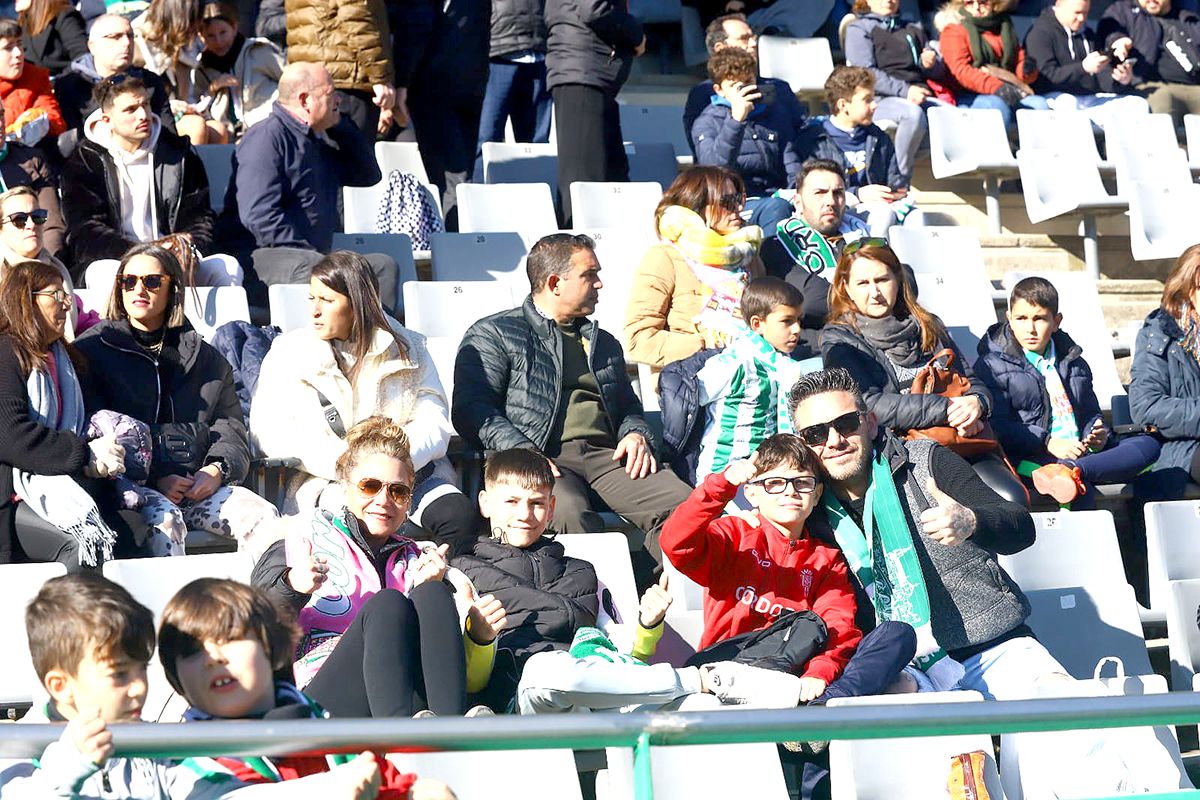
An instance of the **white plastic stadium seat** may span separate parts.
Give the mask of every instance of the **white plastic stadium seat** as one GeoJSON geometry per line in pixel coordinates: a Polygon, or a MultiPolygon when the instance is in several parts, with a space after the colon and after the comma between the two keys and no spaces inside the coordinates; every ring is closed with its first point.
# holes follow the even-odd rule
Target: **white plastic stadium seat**
{"type": "Polygon", "coordinates": [[[600,278],[603,284],[596,309],[592,316],[604,330],[611,334],[625,347],[624,333],[625,315],[634,275],[646,251],[655,241],[654,235],[645,230],[626,228],[609,228],[605,229],[573,229],[570,233],[587,235],[594,240],[596,256],[601,266],[600,278]]]}
{"type": "Polygon", "coordinates": [[[998,556],[999,564],[1023,591],[1085,586],[1090,588],[1105,587],[1127,587],[1112,514],[1107,511],[1093,510],[1066,512],[1036,513],[1032,515],[1037,530],[1034,544],[1018,553],[998,556]]]}
{"type": "Polygon", "coordinates": [[[794,93],[820,94],[824,92],[824,85],[834,67],[831,46],[826,38],[809,38],[805,39],[771,36],[761,36],[758,41],[758,50],[760,74],[764,77],[778,78],[787,81],[794,93]]]}
{"type": "Polygon", "coordinates": [[[545,183],[464,184],[457,187],[457,196],[460,232],[517,231],[531,244],[541,237],[558,229],[553,197],[549,185],[545,183]]]}
{"type": "Polygon", "coordinates": [[[1175,259],[1188,247],[1200,241],[1200,230],[1195,223],[1194,210],[1200,198],[1200,187],[1193,184],[1181,185],[1159,185],[1135,182],[1127,197],[1130,207],[1130,245],[1134,260],[1175,259]]]}
{"type": "Polygon", "coordinates": [[[623,228],[629,230],[644,229],[653,236],[654,211],[662,197],[664,187],[656,182],[576,182],[571,185],[571,198],[573,214],[573,223],[576,228],[623,228]]]}
{"type": "Polygon", "coordinates": [[[1171,687],[1173,691],[1187,691],[1194,686],[1197,678],[1200,674],[1200,626],[1196,620],[1200,611],[1200,579],[1172,580],[1167,587],[1169,596],[1167,611],[1168,646],[1171,670],[1171,687]]]}
{"type": "MultiPolygon", "coordinates": [[[[1147,503],[1145,507],[1150,609],[1155,621],[1164,621],[1170,604],[1169,582],[1190,579],[1200,579],[1200,537],[1196,536],[1196,530],[1200,525],[1200,501],[1192,500],[1147,503]]],[[[1193,614],[1193,628],[1197,628],[1193,614]]]]}
{"type": "Polygon", "coordinates": [[[382,298],[385,304],[392,304],[399,314],[403,312],[403,283],[417,280],[414,255],[411,239],[405,234],[363,233],[335,233],[332,242],[332,250],[347,250],[363,255],[378,253],[392,257],[398,267],[396,293],[396,298],[382,298]]]}
{"type": "Polygon", "coordinates": [[[525,259],[528,249],[525,242],[520,235],[514,232],[504,233],[438,233],[431,236],[432,278],[438,281],[475,281],[496,280],[522,288],[528,287],[525,271],[525,259]]]}
{"type": "MultiPolygon", "coordinates": [[[[637,620],[639,600],[630,557],[628,539],[622,532],[609,532],[598,533],[560,534],[555,539],[562,544],[566,555],[588,561],[595,568],[601,597],[608,591],[620,619],[613,620],[620,623],[633,623],[637,620]]],[[[602,604],[601,616],[609,616],[606,610],[602,604]]]]}
{"type": "Polygon", "coordinates": [[[448,403],[452,396],[453,390],[454,366],[460,339],[444,337],[427,337],[425,343],[428,354],[442,385],[443,391],[448,403]]]}
{"type": "Polygon", "coordinates": [[[217,328],[226,323],[233,321],[250,322],[248,302],[244,288],[235,286],[223,287],[197,287],[185,290],[185,315],[194,328],[206,341],[210,341],[217,328]]]}
{"type": "Polygon", "coordinates": [[[275,284],[268,287],[268,295],[271,325],[277,328],[283,333],[308,326],[311,318],[309,303],[309,284],[275,284]]]}
{"type": "Polygon", "coordinates": [[[990,233],[997,234],[1002,232],[999,197],[999,180],[1018,174],[1018,165],[1010,149],[1002,115],[997,109],[969,109],[946,106],[936,106],[927,111],[932,172],[937,179],[959,176],[975,176],[983,179],[990,233]]]}
{"type": "Polygon", "coordinates": [[[1200,115],[1193,114],[1189,114],[1184,116],[1184,122],[1188,157],[1188,161],[1193,168],[1200,168],[1200,115]]]}
{"type": "MultiPolygon", "coordinates": [[[[994,800],[1004,798],[994,758],[991,737],[985,734],[955,734],[943,736],[858,740],[831,740],[829,750],[832,800],[924,800],[945,796],[951,757],[981,749],[986,756],[985,777],[988,792],[994,800]]],[[[880,707],[880,715],[886,715],[888,707],[935,703],[963,703],[984,702],[979,692],[963,691],[839,698],[829,700],[829,707],[880,707]]]]}
{"type": "Polygon", "coordinates": [[[1144,115],[1112,115],[1104,130],[1105,149],[1111,162],[1122,147],[1142,148],[1164,153],[1179,147],[1173,119],[1168,113],[1153,113],[1144,115]]]}
{"type": "Polygon", "coordinates": [[[1133,589],[1126,584],[1110,585],[1024,590],[1033,610],[1026,622],[1039,640],[1071,676],[1080,679],[1091,679],[1101,658],[1120,658],[1128,675],[1153,675],[1148,655],[1133,589]]]}
{"type": "Polygon", "coordinates": [[[414,753],[396,753],[386,756],[401,772],[414,772],[424,778],[440,780],[453,788],[454,793],[461,798],[520,798],[524,800],[581,800],[581,791],[573,751],[569,749],[562,749],[414,753]]]}
{"type": "Polygon", "coordinates": [[[552,192],[556,192],[558,179],[557,146],[553,143],[522,143],[486,142],[481,145],[484,171],[484,182],[489,184],[504,183],[547,183],[552,192]]]}
{"type": "MultiPolygon", "coordinates": [[[[701,797],[734,798],[753,798],[757,800],[787,800],[788,794],[776,746],[770,743],[652,746],[649,751],[654,795],[655,800],[694,800],[701,797]]],[[[597,800],[630,800],[634,799],[633,751],[629,748],[606,748],[607,780],[597,779],[597,800]]]]}
{"type": "MultiPolygon", "coordinates": [[[[385,173],[383,180],[374,186],[366,187],[354,187],[346,186],[342,188],[344,228],[346,233],[379,233],[378,214],[386,196],[389,175],[385,173]]],[[[442,218],[441,198],[436,188],[429,184],[422,184],[429,198],[437,209],[438,218],[442,218]]]]}
{"type": "Polygon", "coordinates": [[[236,146],[232,144],[210,144],[196,147],[195,149],[203,164],[209,185],[210,204],[214,213],[220,214],[224,207],[225,196],[231,179],[233,170],[232,161],[236,146]]]}
{"type": "Polygon", "coordinates": [[[47,580],[67,574],[65,566],[55,562],[50,563],[10,564],[0,566],[0,605],[6,612],[0,616],[0,627],[7,654],[0,662],[0,707],[30,703],[42,691],[32,664],[25,622],[25,609],[47,580]]]}
{"type": "Polygon", "coordinates": [[[625,141],[636,144],[659,142],[671,143],[677,157],[685,157],[690,164],[691,151],[683,124],[683,107],[671,105],[629,105],[621,104],[619,108],[622,136],[625,141]]]}
{"type": "Polygon", "coordinates": [[[392,170],[398,169],[402,171],[414,175],[422,184],[430,184],[430,180],[424,165],[418,146],[415,142],[402,142],[380,141],[375,143],[375,155],[385,181],[392,170]]]}
{"type": "Polygon", "coordinates": [[[1016,114],[1021,149],[1075,152],[1089,155],[1101,169],[1111,169],[1114,165],[1101,159],[1093,130],[1093,125],[1086,111],[1076,110],[1038,110],[1021,108],[1016,114]]]}
{"type": "Polygon", "coordinates": [[[675,149],[671,144],[663,142],[643,142],[624,145],[629,165],[629,181],[634,182],[656,182],[665,187],[670,186],[678,175],[679,168],[675,149]]]}
{"type": "Polygon", "coordinates": [[[491,281],[456,282],[444,281],[414,281],[405,284],[404,291],[407,327],[428,337],[447,337],[458,340],[474,322],[494,313],[515,307],[524,297],[514,301],[514,295],[507,285],[491,281]]]}
{"type": "Polygon", "coordinates": [[[1064,317],[1064,328],[1081,348],[1093,374],[1093,386],[1103,411],[1111,410],[1112,397],[1126,395],[1112,352],[1113,339],[1104,315],[1095,281],[1083,273],[1054,270],[1041,273],[1011,272],[1004,274],[1003,286],[1009,290],[1021,279],[1036,274],[1050,281],[1058,291],[1060,304],[1059,309],[1064,317]]]}
{"type": "Polygon", "coordinates": [[[226,578],[248,583],[254,565],[248,552],[236,552],[147,559],[120,559],[106,562],[102,568],[103,575],[126,588],[134,598],[153,612],[157,621],[170,598],[185,585],[198,578],[226,578]]]}
{"type": "Polygon", "coordinates": [[[1178,148],[1172,148],[1164,152],[1149,149],[1141,145],[1125,145],[1110,154],[1116,169],[1118,195],[1129,202],[1135,182],[1174,189],[1192,185],[1192,176],[1185,152],[1178,148]]]}

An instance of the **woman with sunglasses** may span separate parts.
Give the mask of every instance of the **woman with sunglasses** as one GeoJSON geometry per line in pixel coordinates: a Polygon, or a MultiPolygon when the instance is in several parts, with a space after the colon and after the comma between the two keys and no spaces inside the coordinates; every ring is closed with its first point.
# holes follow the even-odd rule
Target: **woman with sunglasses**
{"type": "MultiPolygon", "coordinates": [[[[955,427],[964,437],[980,433],[991,410],[991,396],[983,382],[978,380],[939,318],[919,304],[898,257],[883,238],[862,238],[847,246],[839,259],[831,284],[828,322],[821,335],[820,344],[825,368],[845,367],[858,383],[869,408],[880,424],[902,435],[909,431],[944,426],[955,427]],[[953,369],[963,375],[971,386],[965,396],[948,398],[938,394],[914,394],[909,391],[919,370],[944,348],[954,353],[953,369]]],[[[1006,499],[1027,505],[1028,498],[1018,479],[999,457],[985,456],[972,465],[983,480],[1006,499]]]]}
{"type": "Polygon", "coordinates": [[[351,427],[335,466],[344,501],[336,510],[316,509],[284,539],[271,545],[253,570],[252,583],[273,595],[296,614],[303,635],[294,665],[296,684],[335,717],[401,717],[427,712],[443,717],[467,712],[467,691],[480,691],[489,680],[497,633],[504,627],[504,608],[490,595],[478,599],[464,574],[447,566],[446,545],[421,544],[399,533],[408,516],[416,475],[404,426],[384,416],[372,416],[351,427]],[[467,616],[464,632],[456,597],[467,616]]]}
{"type": "Polygon", "coordinates": [[[250,413],[250,427],[260,451],[268,457],[297,458],[302,466],[288,485],[285,511],[304,510],[317,505],[329,510],[341,509],[344,497],[335,466],[346,447],[346,431],[369,416],[385,415],[403,426],[412,447],[411,455],[417,472],[411,519],[439,543],[449,543],[451,557],[472,545],[481,525],[474,504],[456,488],[454,472],[445,457],[453,431],[443,388],[421,335],[408,330],[383,312],[377,279],[362,255],[338,250],[321,259],[312,270],[308,288],[312,325],[277,337],[262,363],[250,413]]]}
{"type": "Polygon", "coordinates": [[[624,332],[629,359],[660,369],[706,348],[723,347],[741,327],[740,297],[749,281],[765,274],[758,252],[763,233],[757,226],[743,226],[741,214],[746,199],[742,179],[734,170],[718,166],[696,166],[683,171],[666,191],[655,211],[655,224],[660,243],[651,247],[638,266],[629,295],[624,332]]]}
{"type": "Polygon", "coordinates": [[[974,109],[995,109],[1001,111],[1006,127],[1011,125],[1018,107],[1045,110],[1049,107],[1044,97],[1035,94],[1030,85],[1038,78],[1037,68],[1027,60],[1008,11],[1010,0],[956,0],[950,5],[958,11],[957,21],[947,25],[941,32],[940,39],[942,56],[949,73],[948,83],[958,105],[974,109]]]}
{"type": "Polygon", "coordinates": [[[63,339],[71,298],[56,267],[38,262],[24,262],[7,268],[0,279],[0,429],[5,433],[0,438],[0,563],[23,561],[62,563],[70,572],[97,567],[109,558],[142,555],[149,532],[137,511],[120,510],[118,494],[109,478],[124,472],[124,450],[111,435],[89,441],[85,434],[88,419],[78,375],[85,358],[63,339]]]}
{"type": "Polygon", "coordinates": [[[184,279],[177,259],[163,247],[153,243],[133,246],[120,262],[116,282],[103,320],[76,343],[91,365],[87,403],[90,411],[105,409],[125,414],[150,426],[156,443],[149,482],[140,493],[145,501],[141,511],[173,540],[172,553],[180,554],[186,530],[201,530],[217,536],[233,538],[257,556],[266,543],[253,543],[256,533],[261,538],[278,515],[273,505],[238,484],[248,475],[250,457],[247,433],[230,366],[218,351],[201,338],[184,316],[184,279]]]}

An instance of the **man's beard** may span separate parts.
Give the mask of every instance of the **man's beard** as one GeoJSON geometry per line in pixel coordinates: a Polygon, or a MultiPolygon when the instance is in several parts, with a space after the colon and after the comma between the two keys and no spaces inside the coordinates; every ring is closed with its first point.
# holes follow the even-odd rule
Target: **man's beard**
{"type": "Polygon", "coordinates": [[[868,443],[864,442],[866,446],[862,446],[853,461],[847,464],[840,464],[832,467],[827,463],[823,462],[822,467],[828,479],[835,483],[842,483],[863,475],[869,468],[872,450],[868,443]]]}

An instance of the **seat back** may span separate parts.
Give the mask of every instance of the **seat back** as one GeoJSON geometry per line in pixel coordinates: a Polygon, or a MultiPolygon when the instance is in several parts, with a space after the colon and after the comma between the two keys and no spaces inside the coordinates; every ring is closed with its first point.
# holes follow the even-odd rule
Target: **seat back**
{"type": "Polygon", "coordinates": [[[624,145],[629,165],[629,181],[643,183],[652,182],[664,187],[670,186],[678,175],[679,167],[674,147],[668,142],[642,142],[624,145]]]}
{"type": "Polygon", "coordinates": [[[761,36],[758,41],[759,71],[763,77],[779,78],[787,81],[794,93],[814,93],[823,92],[825,83],[834,67],[831,45],[826,38],[796,38],[772,36],[761,36]]]}
{"type": "Polygon", "coordinates": [[[1200,500],[1181,500],[1177,501],[1146,503],[1145,510],[1150,609],[1165,614],[1170,600],[1169,582],[1200,578],[1200,538],[1194,534],[1200,522],[1200,500]]]}
{"type": "Polygon", "coordinates": [[[102,568],[103,576],[125,587],[135,599],[153,612],[157,623],[168,601],[177,591],[197,578],[225,578],[248,583],[254,565],[246,551],[238,552],[182,556],[148,559],[120,559],[106,562],[102,568]]]}
{"type": "Polygon", "coordinates": [[[210,202],[213,212],[219,214],[224,208],[225,196],[232,177],[235,148],[234,144],[211,144],[194,147],[203,164],[209,185],[210,202]]]}
{"type": "Polygon", "coordinates": [[[1043,150],[1077,152],[1091,157],[1097,163],[1101,161],[1091,120],[1085,110],[1038,110],[1021,108],[1016,113],[1019,134],[1020,150],[1043,150]]]}
{"type": "Polygon", "coordinates": [[[1200,230],[1195,226],[1192,211],[1200,197],[1200,189],[1189,183],[1184,185],[1158,184],[1134,181],[1125,196],[1130,205],[1130,245],[1134,260],[1175,259],[1188,247],[1200,241],[1200,230]]]}
{"type": "Polygon", "coordinates": [[[250,322],[248,301],[245,290],[239,286],[224,286],[222,287],[198,287],[184,291],[185,303],[185,315],[194,328],[207,341],[211,340],[217,328],[226,323],[233,321],[250,322]]]}
{"type": "MultiPolygon", "coordinates": [[[[385,200],[389,175],[385,173],[382,181],[374,186],[366,187],[353,187],[347,186],[342,188],[344,229],[345,233],[379,233],[378,215],[385,200]]],[[[436,188],[429,184],[422,184],[429,198],[436,208],[438,217],[442,218],[441,198],[436,188]]]]}
{"type": "Polygon", "coordinates": [[[332,242],[332,250],[346,250],[364,255],[378,253],[390,256],[396,263],[398,268],[396,294],[396,298],[383,298],[385,303],[391,303],[399,313],[403,313],[403,283],[417,280],[417,276],[411,238],[405,234],[369,233],[335,233],[332,242]]]}
{"type": "Polygon", "coordinates": [[[998,556],[1001,566],[1022,590],[1028,591],[1079,586],[1098,587],[1127,585],[1112,514],[1107,511],[1086,511],[1033,513],[1037,535],[1034,544],[1018,553],[998,556]]]}
{"type": "MultiPolygon", "coordinates": [[[[693,800],[699,797],[750,798],[758,800],[780,800],[789,797],[776,745],[768,743],[654,746],[650,750],[650,765],[654,799],[659,800],[693,800]]],[[[597,780],[597,800],[635,800],[634,774],[632,749],[626,748],[607,748],[607,781],[601,796],[601,781],[597,780]]]]}
{"type": "Polygon", "coordinates": [[[1194,166],[1200,166],[1200,115],[1194,114],[1189,114],[1184,116],[1184,121],[1188,159],[1189,163],[1194,166]]]}
{"type": "Polygon", "coordinates": [[[1004,165],[1011,169],[1016,167],[1009,145],[1002,114],[997,109],[971,109],[946,106],[935,106],[927,111],[932,171],[937,179],[976,172],[982,168],[1004,165]]]}
{"type": "Polygon", "coordinates": [[[1185,151],[1176,147],[1165,151],[1154,151],[1141,144],[1130,145],[1126,144],[1118,149],[1111,157],[1115,164],[1118,194],[1128,200],[1133,190],[1133,184],[1138,182],[1159,186],[1178,188],[1192,185],[1191,171],[1185,151]]]}
{"type": "MultiPolygon", "coordinates": [[[[832,800],[923,800],[936,797],[945,797],[950,761],[955,755],[983,750],[986,760],[984,776],[989,796],[996,800],[1004,797],[993,753],[991,738],[986,734],[954,734],[941,736],[856,740],[836,739],[830,742],[829,755],[832,800]]],[[[915,704],[984,702],[982,695],[974,691],[956,691],[864,697],[832,698],[828,707],[879,707],[881,714],[886,714],[886,707],[915,704]]]]}
{"type": "Polygon", "coordinates": [[[65,566],[55,562],[50,563],[8,564],[0,566],[0,604],[7,610],[0,618],[0,626],[8,655],[0,660],[0,707],[31,703],[42,691],[32,664],[25,622],[25,609],[47,580],[68,574],[65,566]]]}
{"type": "Polygon", "coordinates": [[[619,109],[622,135],[625,141],[634,144],[665,142],[671,143],[676,155],[689,155],[691,150],[683,124],[683,108],[672,105],[632,105],[620,104],[619,109]]]}
{"type": "Polygon", "coordinates": [[[422,184],[429,184],[430,180],[416,142],[403,142],[379,141],[375,144],[375,155],[385,182],[391,171],[398,169],[402,171],[414,175],[422,184]]]}
{"type": "Polygon", "coordinates": [[[1104,187],[1096,163],[1085,154],[1048,150],[1022,150],[1017,157],[1027,215],[1031,223],[1037,223],[1073,212],[1090,202],[1112,199],[1104,187]]]}
{"type": "MultiPolygon", "coordinates": [[[[1117,369],[1112,350],[1113,339],[1103,311],[1095,281],[1083,272],[1048,271],[1037,275],[1050,281],[1056,288],[1060,300],[1059,311],[1064,315],[1064,328],[1079,346],[1093,373],[1093,385],[1102,409],[1110,410],[1113,396],[1123,396],[1126,392],[1117,369]]],[[[1010,272],[1005,274],[1003,284],[1009,291],[1020,280],[1035,273],[1010,272]]]]}
{"type": "Polygon", "coordinates": [[[445,337],[428,337],[426,341],[426,349],[435,370],[438,376],[447,400],[452,397],[453,391],[454,366],[460,339],[445,337]]]}
{"type": "Polygon", "coordinates": [[[1172,691],[1190,691],[1200,670],[1200,628],[1197,624],[1197,614],[1200,607],[1200,578],[1170,581],[1167,587],[1168,601],[1166,611],[1171,680],[1172,691]]]}
{"type": "Polygon", "coordinates": [[[571,187],[573,225],[577,228],[622,228],[628,230],[646,230],[650,236],[654,234],[654,211],[662,197],[663,191],[662,185],[656,182],[574,182],[571,187]]]}
{"type": "Polygon", "coordinates": [[[552,193],[557,193],[558,178],[557,146],[553,143],[526,143],[486,142],[481,145],[485,183],[545,183],[549,185],[552,193]]]}
{"type": "Polygon", "coordinates": [[[457,194],[460,232],[517,231],[531,244],[542,236],[557,231],[557,220],[550,186],[545,183],[465,184],[458,185],[457,194]]]}
{"type": "Polygon", "coordinates": [[[309,324],[311,317],[309,305],[309,284],[275,284],[268,287],[268,296],[270,312],[270,323],[284,333],[305,327],[309,324]]]}
{"type": "Polygon", "coordinates": [[[1104,129],[1105,150],[1110,160],[1114,160],[1122,147],[1131,147],[1148,149],[1163,153],[1179,148],[1174,122],[1170,114],[1164,113],[1144,114],[1114,114],[1107,117],[1104,129]]]}
{"type": "Polygon", "coordinates": [[[446,337],[458,340],[474,322],[492,314],[512,308],[524,300],[524,294],[517,299],[507,285],[491,281],[458,282],[442,281],[413,281],[404,285],[406,327],[429,337],[446,337]]]}
{"type": "Polygon", "coordinates": [[[601,267],[600,275],[603,285],[596,308],[592,316],[604,330],[613,335],[625,347],[623,332],[626,310],[635,273],[646,251],[654,242],[653,236],[644,231],[624,227],[600,229],[572,229],[572,233],[583,234],[592,238],[595,244],[595,253],[601,267]]]}
{"type": "Polygon", "coordinates": [[[1026,622],[1038,639],[1071,676],[1081,680],[1093,678],[1098,663],[1105,658],[1120,658],[1128,675],[1153,675],[1148,655],[1133,589],[1126,584],[1053,588],[1024,591],[1033,610],[1026,622]]]}
{"type": "Polygon", "coordinates": [[[408,753],[393,753],[386,757],[402,772],[415,773],[424,778],[439,780],[452,787],[457,797],[465,798],[521,798],[525,800],[583,800],[573,752],[569,749],[558,749],[408,753]]]}
{"type": "Polygon", "coordinates": [[[431,241],[432,267],[432,278],[438,281],[473,281],[496,280],[527,290],[528,282],[525,271],[525,259],[528,248],[520,235],[514,232],[501,233],[444,233],[434,234],[431,241]]]}
{"type": "Polygon", "coordinates": [[[619,532],[560,534],[555,540],[561,543],[567,556],[587,561],[595,568],[601,600],[601,617],[612,617],[610,606],[614,606],[619,618],[613,621],[624,623],[636,623],[639,605],[639,600],[630,557],[628,540],[624,534],[619,532]],[[611,598],[611,603],[605,603],[606,592],[611,598]]]}

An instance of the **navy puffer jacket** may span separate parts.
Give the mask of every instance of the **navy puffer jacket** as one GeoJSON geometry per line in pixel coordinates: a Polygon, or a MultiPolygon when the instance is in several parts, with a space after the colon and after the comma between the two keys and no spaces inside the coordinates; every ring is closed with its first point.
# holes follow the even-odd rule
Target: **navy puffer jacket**
{"type": "MultiPolygon", "coordinates": [[[[1006,321],[990,327],[978,346],[979,357],[974,366],[975,375],[990,389],[993,403],[991,423],[1007,455],[1014,459],[1036,460],[1044,458],[1051,425],[1051,403],[1044,379],[1027,359],[1006,321]]],[[[1096,419],[1102,419],[1098,400],[1093,389],[1091,368],[1083,357],[1081,348],[1062,330],[1053,334],[1052,340],[1057,358],[1056,367],[1074,411],[1075,419],[1081,435],[1089,431],[1096,419]]]]}
{"type": "Polygon", "coordinates": [[[1189,479],[1190,465],[1200,443],[1200,362],[1180,345],[1184,332],[1167,311],[1160,308],[1149,314],[1137,337],[1129,396],[1130,408],[1135,424],[1155,426],[1164,441],[1158,461],[1144,483],[1160,498],[1181,497],[1189,479]]]}
{"type": "Polygon", "coordinates": [[[793,117],[782,102],[759,103],[743,123],[733,119],[730,105],[713,103],[703,110],[694,124],[692,131],[697,165],[725,166],[738,172],[744,180],[747,195],[751,197],[768,195],[778,189],[792,187],[802,161],[794,144],[797,134],[793,117]]]}
{"type": "Polygon", "coordinates": [[[696,469],[701,441],[705,427],[704,412],[699,402],[698,372],[710,358],[718,354],[721,350],[707,347],[684,359],[667,364],[659,376],[658,390],[660,399],[665,457],[676,474],[690,485],[696,485],[696,469]]]}

